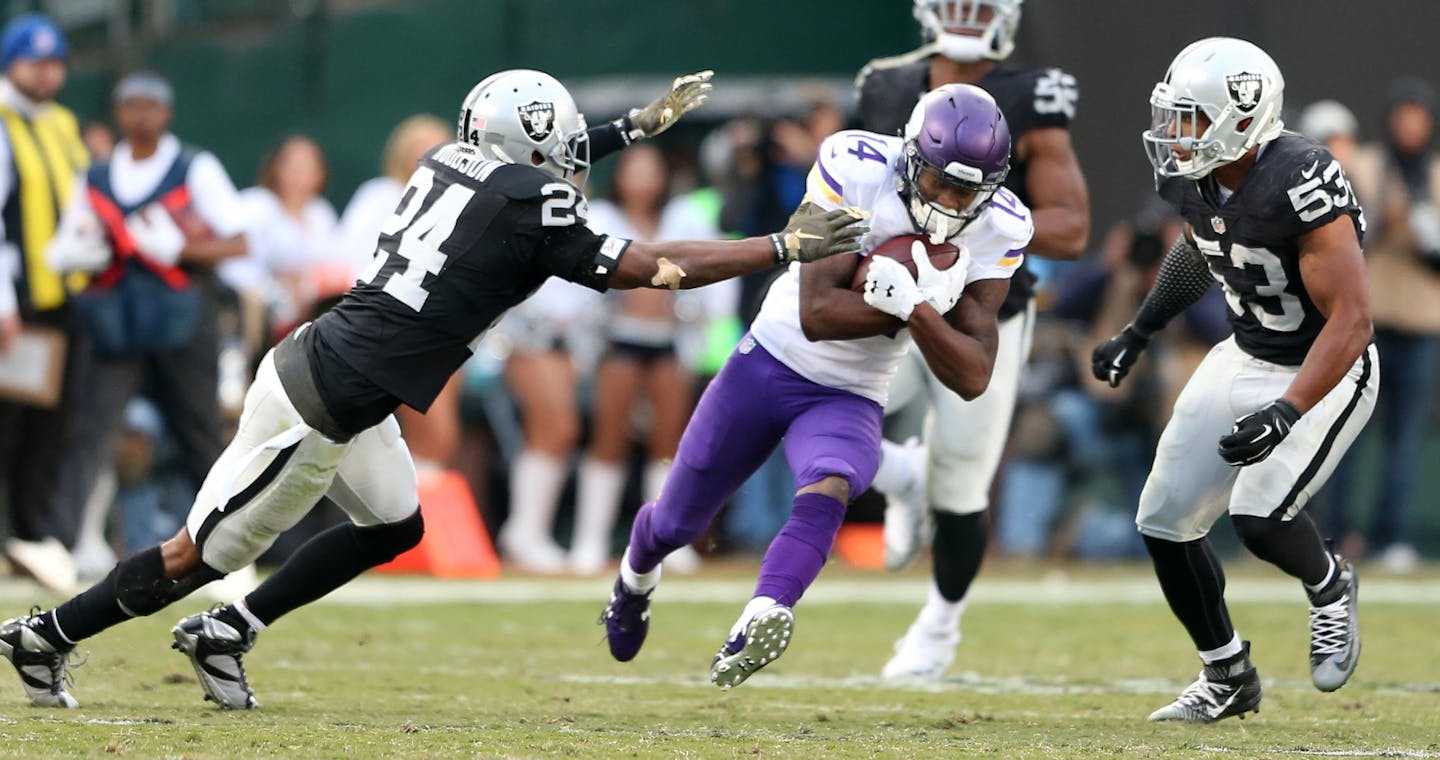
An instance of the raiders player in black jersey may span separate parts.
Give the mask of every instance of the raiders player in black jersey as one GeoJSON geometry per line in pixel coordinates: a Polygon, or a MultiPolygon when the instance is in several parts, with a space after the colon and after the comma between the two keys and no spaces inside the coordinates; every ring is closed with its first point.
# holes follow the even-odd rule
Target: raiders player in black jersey
{"type": "MultiPolygon", "coordinates": [[[[950,665],[961,637],[960,620],[968,590],[979,570],[987,541],[989,492],[1005,444],[1034,327],[1034,276],[1023,270],[1012,278],[1009,294],[1000,311],[999,347],[989,389],[974,401],[966,402],[938,382],[914,347],[891,387],[889,408],[897,410],[918,397],[929,402],[932,414],[923,449],[886,442],[875,487],[886,494],[886,566],[895,571],[909,565],[920,550],[927,509],[934,522],[933,579],[927,602],[881,673],[889,679],[938,679],[950,665]]],[[[1011,169],[1005,183],[1033,212],[1035,235],[1025,254],[1057,259],[1074,259],[1084,251],[1088,239],[1089,207],[1086,185],[1067,132],[1079,98],[1074,77],[1057,68],[1021,68],[1000,64],[1012,52],[1022,0],[978,0],[974,2],[916,0],[914,9],[928,42],[910,54],[873,61],[860,72],[856,83],[864,128],[884,134],[898,134],[919,97],[935,87],[955,81],[980,85],[994,96],[1009,124],[1012,137],[1011,169]]]]}
{"type": "Polygon", "coordinates": [[[1207,38],[1182,50],[1152,94],[1153,121],[1144,138],[1161,194],[1186,220],[1186,231],[1163,260],[1157,281],[1129,327],[1093,351],[1092,368],[1097,378],[1118,386],[1155,332],[1219,281],[1228,300],[1234,335],[1211,350],[1178,397],[1138,507],[1137,521],[1167,601],[1194,641],[1204,666],[1200,677],[1172,703],[1155,711],[1149,719],[1211,722],[1257,709],[1263,692],[1246,642],[1235,632],[1223,598],[1224,575],[1205,535],[1227,508],[1239,537],[1251,552],[1302,581],[1310,602],[1310,664],[1314,686],[1326,692],[1340,688],[1354,672],[1360,652],[1356,571],[1346,559],[1330,553],[1303,507],[1329,476],[1372,413],[1379,379],[1361,246],[1365,220],[1337,160],[1320,144],[1282,129],[1283,77],[1273,60],[1256,45],[1232,38],[1207,38]]]}
{"type": "Polygon", "coordinates": [[[588,133],[571,96],[559,82],[539,71],[515,70],[493,75],[472,88],[462,107],[456,141],[436,148],[421,160],[396,210],[383,225],[374,262],[335,309],[296,330],[265,357],[246,398],[237,435],[212,468],[181,531],[173,539],[121,561],[104,580],[56,608],[0,624],[0,653],[13,663],[34,705],[76,707],[66,685],[67,659],[77,642],[132,617],[153,614],[202,584],[248,564],[327,494],[352,520],[313,537],[255,591],[232,604],[186,618],[173,629],[176,647],[189,656],[208,699],[233,710],[257,706],[240,660],[260,631],[281,615],[321,596],[417,544],[423,533],[414,468],[392,413],[401,403],[424,411],[490,325],[555,275],[594,288],[693,287],[787,262],[858,251],[859,216],[849,210],[793,217],[784,233],[738,241],[645,243],[598,235],[585,228],[586,202],[580,189],[591,153],[602,154],[662,131],[708,97],[710,72],[678,78],[666,96],[588,133]]]}

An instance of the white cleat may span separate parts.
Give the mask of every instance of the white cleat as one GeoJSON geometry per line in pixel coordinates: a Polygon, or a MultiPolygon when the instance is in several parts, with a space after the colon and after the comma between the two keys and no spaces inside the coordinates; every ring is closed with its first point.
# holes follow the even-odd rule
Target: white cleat
{"type": "Polygon", "coordinates": [[[711,681],[723,690],[728,690],[742,683],[755,673],[780,657],[787,649],[794,632],[794,615],[789,607],[777,604],[757,614],[747,625],[743,634],[726,641],[712,660],[711,681]]]}
{"type": "Polygon", "coordinates": [[[38,616],[33,612],[28,616],[10,619],[0,624],[0,655],[11,662],[18,674],[32,705],[44,707],[79,708],[78,701],[66,690],[70,680],[68,671],[70,654],[73,649],[59,650],[33,629],[38,616]]]}
{"type": "Polygon", "coordinates": [[[1342,557],[1336,556],[1338,579],[1331,587],[1311,596],[1309,615],[1310,643],[1310,660],[1313,684],[1321,691],[1330,692],[1341,688],[1349,679],[1357,667],[1361,649],[1361,640],[1358,622],[1358,576],[1353,565],[1342,557]]]}
{"type": "Polygon", "coordinates": [[[208,701],[213,701],[223,709],[250,709],[260,706],[249,684],[241,656],[254,646],[255,638],[253,631],[244,636],[232,626],[219,618],[211,610],[184,618],[171,629],[176,642],[171,646],[188,656],[208,701]]]}
{"type": "Polygon", "coordinates": [[[913,436],[901,447],[886,446],[890,455],[903,457],[908,463],[909,476],[902,487],[885,492],[887,506],[884,511],[884,524],[885,562],[887,570],[898,572],[912,564],[923,547],[927,507],[927,486],[926,473],[927,449],[913,436]]]}
{"type": "Polygon", "coordinates": [[[961,637],[959,630],[940,630],[917,621],[910,628],[894,645],[894,654],[882,669],[882,678],[893,681],[939,681],[953,663],[961,637]]]}

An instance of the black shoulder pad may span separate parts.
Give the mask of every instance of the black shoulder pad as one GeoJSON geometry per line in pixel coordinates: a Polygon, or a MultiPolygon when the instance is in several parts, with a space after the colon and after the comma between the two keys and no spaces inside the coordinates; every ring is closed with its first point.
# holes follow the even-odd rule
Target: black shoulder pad
{"type": "Polygon", "coordinates": [[[556,183],[567,183],[537,168],[522,165],[508,164],[497,169],[486,178],[484,184],[489,189],[511,199],[518,200],[544,197],[543,187],[556,183]]]}

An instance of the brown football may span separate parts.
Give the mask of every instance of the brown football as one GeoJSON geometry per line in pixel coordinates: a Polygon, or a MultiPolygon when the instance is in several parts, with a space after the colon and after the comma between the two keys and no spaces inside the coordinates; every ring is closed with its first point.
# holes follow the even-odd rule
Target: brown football
{"type": "Polygon", "coordinates": [[[938,245],[931,244],[926,236],[916,235],[903,235],[886,240],[870,252],[870,256],[861,258],[852,279],[852,289],[858,292],[863,289],[871,257],[882,256],[896,260],[905,266],[912,276],[918,276],[918,271],[912,257],[912,244],[917,240],[922,242],[929,253],[931,263],[936,269],[944,270],[955,264],[959,256],[959,249],[948,241],[938,245]]]}

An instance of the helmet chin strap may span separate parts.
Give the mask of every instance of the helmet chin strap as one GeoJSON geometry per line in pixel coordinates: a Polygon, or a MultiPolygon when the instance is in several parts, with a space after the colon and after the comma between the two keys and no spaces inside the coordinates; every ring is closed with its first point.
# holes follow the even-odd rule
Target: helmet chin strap
{"type": "Polygon", "coordinates": [[[949,237],[950,219],[942,214],[935,214],[938,218],[935,225],[935,229],[928,234],[932,245],[939,245],[947,241],[949,237]]]}

